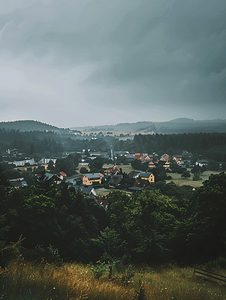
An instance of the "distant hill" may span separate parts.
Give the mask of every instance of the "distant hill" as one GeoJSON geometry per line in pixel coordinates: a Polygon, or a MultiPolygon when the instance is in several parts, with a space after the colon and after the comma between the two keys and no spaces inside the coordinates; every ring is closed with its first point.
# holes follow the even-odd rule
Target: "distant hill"
{"type": "Polygon", "coordinates": [[[58,131],[63,130],[57,127],[44,123],[38,121],[28,120],[20,120],[18,121],[0,122],[0,129],[13,130],[18,130],[23,132],[26,131],[42,131],[46,130],[51,131],[58,131]]]}
{"type": "Polygon", "coordinates": [[[226,132],[226,120],[195,120],[187,118],[180,118],[164,122],[148,122],[148,121],[132,123],[120,123],[116,125],[89,126],[83,127],[74,127],[70,129],[73,129],[90,132],[88,131],[127,131],[148,132],[153,131],[156,133],[166,134],[189,133],[201,132],[205,133],[218,132],[226,132]]]}
{"type": "Polygon", "coordinates": [[[72,127],[71,129],[75,130],[88,131],[86,132],[93,131],[111,131],[109,130],[116,131],[153,131],[156,129],[154,124],[153,122],[143,121],[144,122],[130,123],[121,123],[114,125],[108,125],[94,126],[76,127],[72,127]]]}
{"type": "Polygon", "coordinates": [[[165,134],[180,133],[198,133],[202,132],[205,133],[222,132],[226,132],[226,120],[196,120],[185,118],[180,118],[165,122],[156,122],[154,123],[156,127],[156,132],[165,134]]]}

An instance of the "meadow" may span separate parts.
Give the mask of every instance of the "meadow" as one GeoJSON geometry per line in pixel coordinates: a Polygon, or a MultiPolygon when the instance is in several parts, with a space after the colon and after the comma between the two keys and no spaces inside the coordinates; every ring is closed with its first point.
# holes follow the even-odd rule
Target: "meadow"
{"type": "MultiPolygon", "coordinates": [[[[164,266],[160,266],[156,268],[144,265],[135,266],[131,265],[119,265],[110,271],[109,265],[84,265],[77,263],[59,265],[53,264],[39,264],[20,262],[14,262],[9,265],[8,269],[4,271],[0,269],[1,281],[0,299],[9,300],[51,300],[55,299],[62,300],[74,300],[79,299],[102,300],[121,299],[128,300],[137,299],[142,300],[147,299],[154,300],[177,299],[189,300],[194,299],[198,300],[221,299],[226,299],[226,289],[225,285],[203,279],[194,275],[193,268],[189,267],[181,268],[172,265],[164,266]]],[[[222,269],[216,269],[219,274],[226,275],[226,270],[222,269]]]]}
{"type": "MultiPolygon", "coordinates": [[[[166,180],[166,183],[168,183],[172,181],[176,184],[180,185],[178,186],[189,185],[195,187],[200,187],[205,180],[208,180],[210,175],[213,174],[218,174],[221,172],[217,171],[204,171],[200,176],[201,179],[197,181],[194,181],[193,179],[193,175],[191,172],[191,177],[186,179],[182,177],[181,178],[181,174],[175,173],[166,173],[173,178],[170,180],[166,180]]],[[[190,171],[190,169],[187,170],[190,171]]]]}

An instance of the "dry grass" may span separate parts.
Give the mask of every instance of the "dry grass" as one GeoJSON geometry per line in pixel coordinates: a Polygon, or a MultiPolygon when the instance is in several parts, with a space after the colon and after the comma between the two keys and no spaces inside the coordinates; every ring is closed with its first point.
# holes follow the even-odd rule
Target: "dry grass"
{"type": "MultiPolygon", "coordinates": [[[[161,267],[157,269],[149,267],[135,267],[131,266],[113,270],[112,279],[108,279],[109,273],[104,273],[99,279],[95,278],[91,271],[91,266],[84,266],[80,264],[66,264],[60,267],[48,264],[36,266],[30,263],[25,263],[21,264],[15,263],[11,264],[6,275],[0,296],[0,299],[9,300],[41,300],[45,299],[74,300],[80,299],[103,300],[123,299],[128,300],[137,299],[142,300],[146,299],[155,300],[178,299],[188,300],[193,299],[200,300],[219,299],[226,299],[226,287],[222,285],[208,281],[193,275],[193,268],[183,268],[173,267],[168,269],[161,267]]],[[[221,271],[224,275],[226,271],[221,271]]]]}
{"type": "Polygon", "coordinates": [[[134,286],[129,287],[116,284],[110,280],[106,281],[99,280],[90,275],[89,270],[81,265],[70,264],[66,264],[62,267],[58,267],[53,265],[37,266],[28,263],[26,264],[15,264],[11,265],[7,274],[5,282],[2,290],[1,299],[7,300],[9,299],[13,300],[24,299],[35,299],[39,300],[44,299],[54,299],[63,300],[67,299],[71,300],[84,299],[98,299],[102,300],[109,299],[109,300],[122,299],[128,300],[133,299],[134,291],[134,286]]]}

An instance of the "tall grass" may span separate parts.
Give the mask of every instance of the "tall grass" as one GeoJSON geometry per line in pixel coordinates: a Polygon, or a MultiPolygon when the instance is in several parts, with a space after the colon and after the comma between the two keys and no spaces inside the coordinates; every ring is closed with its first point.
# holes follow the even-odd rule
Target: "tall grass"
{"type": "MultiPolygon", "coordinates": [[[[59,266],[53,264],[37,265],[30,263],[12,263],[5,272],[1,271],[2,272],[0,299],[9,300],[45,300],[56,299],[63,300],[67,299],[72,300],[82,299],[99,300],[123,299],[128,300],[136,299],[141,300],[181,299],[185,300],[192,299],[198,300],[219,299],[226,299],[226,287],[217,283],[205,280],[193,275],[193,268],[185,268],[173,267],[167,268],[159,267],[158,269],[145,266],[120,266],[114,269],[109,273],[109,269],[105,268],[106,272],[98,275],[93,270],[93,266],[78,264],[66,264],[59,266]]],[[[225,274],[223,269],[221,273],[225,274]]]]}
{"type": "Polygon", "coordinates": [[[71,264],[65,264],[64,266],[60,267],[48,264],[36,266],[29,263],[23,263],[19,264],[15,263],[10,265],[7,272],[6,272],[2,287],[1,295],[1,299],[8,300],[27,299],[25,300],[54,299],[63,300],[68,299],[72,300],[79,299],[110,299],[133,299],[134,291],[134,286],[130,287],[116,284],[110,280],[106,281],[99,280],[89,274],[89,270],[81,265],[71,264]]]}

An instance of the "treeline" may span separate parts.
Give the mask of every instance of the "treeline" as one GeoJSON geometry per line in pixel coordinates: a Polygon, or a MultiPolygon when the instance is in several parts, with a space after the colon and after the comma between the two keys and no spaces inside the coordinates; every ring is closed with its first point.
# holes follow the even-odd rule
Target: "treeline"
{"type": "MultiPolygon", "coordinates": [[[[46,253],[66,261],[94,262],[98,260],[107,261],[114,261],[119,259],[127,263],[133,262],[154,264],[174,261],[179,264],[185,264],[197,262],[206,262],[221,256],[226,257],[226,227],[225,222],[226,204],[226,174],[212,175],[203,185],[194,192],[186,192],[183,188],[171,183],[157,182],[140,193],[136,193],[130,196],[123,192],[112,192],[104,199],[108,201],[108,206],[106,210],[94,199],[74,190],[65,183],[55,185],[43,179],[35,185],[31,185],[27,188],[15,189],[9,189],[7,178],[0,171],[0,224],[0,241],[1,246],[17,241],[22,234],[25,239],[22,245],[26,250],[22,254],[28,258],[37,257],[39,249],[49,249],[46,253]]],[[[2,263],[4,263],[4,256],[1,257],[2,263]]]]}
{"type": "Polygon", "coordinates": [[[184,149],[190,152],[199,154],[214,160],[222,161],[226,161],[226,133],[190,133],[188,134],[177,134],[165,135],[161,134],[149,135],[135,135],[134,139],[125,141],[118,140],[115,145],[115,150],[127,150],[131,152],[145,152],[149,153],[158,152],[166,153],[171,155],[176,154],[181,154],[184,149]]]}
{"type": "Polygon", "coordinates": [[[0,152],[4,152],[8,149],[12,149],[16,148],[21,152],[30,155],[36,153],[52,155],[58,155],[65,151],[81,151],[81,149],[90,149],[93,151],[104,150],[108,149],[107,143],[103,138],[99,137],[95,139],[75,139],[70,136],[72,135],[60,135],[56,133],[49,131],[43,131],[21,132],[18,130],[10,130],[0,129],[0,152]]]}

